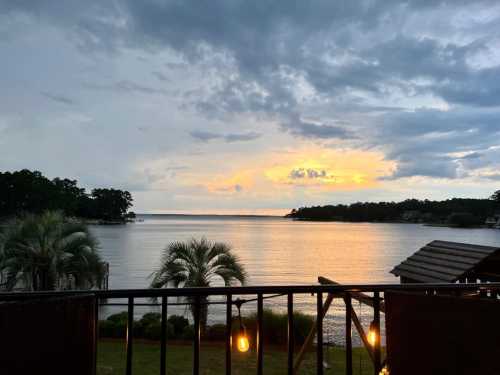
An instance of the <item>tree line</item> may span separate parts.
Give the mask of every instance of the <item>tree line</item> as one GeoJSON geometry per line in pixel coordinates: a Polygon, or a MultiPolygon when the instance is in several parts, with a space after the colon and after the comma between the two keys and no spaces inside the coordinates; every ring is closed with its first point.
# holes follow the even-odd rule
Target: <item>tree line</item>
{"type": "Polygon", "coordinates": [[[348,205],[332,205],[305,207],[292,210],[286,217],[307,220],[331,220],[361,222],[369,222],[378,221],[382,222],[401,221],[408,221],[436,223],[443,223],[451,221],[463,222],[472,225],[483,224],[487,218],[494,215],[500,208],[500,189],[488,199],[478,199],[456,198],[440,201],[409,199],[399,202],[359,202],[348,205]]]}
{"type": "Polygon", "coordinates": [[[51,180],[44,176],[38,171],[23,170],[11,172],[0,172],[0,217],[8,217],[17,215],[21,213],[41,213],[48,210],[62,211],[66,216],[102,220],[124,220],[128,210],[132,205],[133,199],[130,192],[111,188],[102,188],[94,189],[88,194],[84,188],[79,187],[76,180],[58,177],[51,180]]]}

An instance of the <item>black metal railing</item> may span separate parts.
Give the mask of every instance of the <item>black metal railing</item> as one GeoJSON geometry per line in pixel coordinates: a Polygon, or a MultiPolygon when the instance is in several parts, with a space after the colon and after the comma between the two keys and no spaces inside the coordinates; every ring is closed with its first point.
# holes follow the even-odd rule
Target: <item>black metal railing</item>
{"type": "MultiPolygon", "coordinates": [[[[137,303],[137,299],[154,298],[159,302],[154,304],[161,308],[160,366],[160,375],[166,375],[167,369],[166,354],[168,350],[167,339],[167,307],[177,303],[168,303],[170,297],[187,297],[192,305],[194,327],[193,350],[193,374],[198,375],[200,371],[200,324],[201,306],[209,296],[224,296],[226,301],[218,303],[226,306],[225,365],[225,374],[230,375],[232,366],[231,330],[233,317],[232,308],[237,303],[242,302],[234,296],[253,296],[252,301],[257,301],[256,337],[257,343],[256,355],[257,359],[256,373],[263,374],[265,364],[263,358],[264,349],[263,333],[266,328],[263,323],[264,301],[268,297],[286,296],[287,304],[287,374],[292,375],[296,372],[294,325],[294,295],[316,294],[316,323],[314,327],[316,334],[316,374],[323,374],[323,319],[329,305],[328,298],[339,298],[345,302],[345,370],[347,375],[352,375],[353,370],[352,357],[352,323],[359,326],[353,316],[352,299],[362,300],[373,309],[373,327],[380,336],[381,318],[381,305],[384,299],[383,294],[387,291],[409,291],[430,294],[476,294],[482,297],[498,298],[500,290],[500,283],[484,283],[480,284],[424,284],[324,285],[260,286],[189,288],[143,289],[42,292],[22,292],[0,293],[0,302],[92,293],[96,299],[94,339],[97,351],[99,305],[118,305],[127,307],[128,317],[126,340],[126,374],[131,375],[134,351],[133,340],[134,306],[149,306],[153,303],[137,303]],[[111,299],[125,299],[127,303],[116,303],[102,302],[111,299]]],[[[370,352],[375,375],[379,373],[383,365],[381,340],[377,339],[370,352]]],[[[366,336],[362,341],[367,342],[366,336]]]]}

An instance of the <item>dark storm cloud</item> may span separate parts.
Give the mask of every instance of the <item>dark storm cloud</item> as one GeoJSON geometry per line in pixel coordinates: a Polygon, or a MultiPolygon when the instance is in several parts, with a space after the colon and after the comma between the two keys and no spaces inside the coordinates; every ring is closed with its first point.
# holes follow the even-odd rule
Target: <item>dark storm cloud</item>
{"type": "Polygon", "coordinates": [[[199,130],[194,130],[189,133],[191,137],[198,140],[203,142],[207,142],[216,139],[221,139],[228,143],[234,142],[245,141],[251,141],[260,138],[262,135],[258,133],[251,132],[238,134],[234,133],[223,134],[205,131],[199,130]]]}
{"type": "MultiPolygon", "coordinates": [[[[420,110],[412,112],[402,112],[380,117],[381,123],[377,128],[376,141],[383,140],[387,158],[398,161],[398,166],[392,178],[419,176],[450,178],[461,177],[460,168],[464,166],[464,160],[476,159],[474,167],[485,167],[485,163],[480,163],[481,153],[474,150],[480,149],[485,150],[498,144],[500,139],[500,110],[476,111],[462,109],[454,111],[420,110]],[[474,151],[462,159],[448,155],[455,152],[469,152],[474,151]]],[[[492,159],[486,159],[487,163],[491,163],[492,159]]],[[[468,164],[470,168],[473,164],[468,164]]]]}
{"type": "Polygon", "coordinates": [[[306,138],[329,139],[351,139],[355,138],[354,134],[350,131],[343,127],[325,124],[317,124],[300,119],[298,116],[290,116],[289,120],[282,123],[282,127],[294,135],[306,138]]]}
{"type": "MultiPolygon", "coordinates": [[[[165,64],[168,69],[208,63],[217,74],[218,81],[203,95],[186,95],[191,106],[210,117],[246,114],[275,120],[283,130],[297,137],[324,141],[335,139],[350,142],[356,141],[358,146],[383,150],[387,158],[399,162],[392,178],[419,176],[455,178],[463,175],[462,167],[478,167],[449,154],[481,152],[500,143],[500,64],[475,65],[471,62],[478,56],[495,54],[490,43],[499,37],[500,17],[495,1],[359,1],[255,1],[217,0],[206,2],[120,0],[110,3],[69,1],[56,5],[50,1],[1,2],[0,13],[22,13],[68,30],[80,49],[96,53],[118,53],[123,48],[152,52],[164,48],[177,52],[185,62],[165,64]],[[431,110],[414,106],[407,111],[403,105],[388,105],[395,96],[418,103],[422,96],[447,105],[446,110],[431,110]],[[308,108],[320,109],[329,116],[315,121],[308,121],[308,108]],[[344,123],[332,121],[354,113],[357,121],[344,123]],[[458,22],[473,12],[478,15],[467,24],[458,22]],[[490,13],[487,18],[479,13],[486,10],[490,13]]],[[[167,91],[128,81],[111,84],[88,84],[92,89],[166,95],[167,91]]],[[[257,133],[218,134],[204,129],[191,132],[191,137],[204,142],[219,139],[229,142],[254,140],[262,135],[257,133]]],[[[163,82],[166,76],[154,70],[153,75],[163,82]]],[[[481,163],[492,163],[491,159],[485,158],[481,163]]]]}

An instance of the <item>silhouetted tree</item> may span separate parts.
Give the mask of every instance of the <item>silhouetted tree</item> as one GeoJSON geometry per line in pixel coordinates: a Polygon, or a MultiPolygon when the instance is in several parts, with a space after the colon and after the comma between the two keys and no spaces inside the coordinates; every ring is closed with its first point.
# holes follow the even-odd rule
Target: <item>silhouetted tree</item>
{"type": "Polygon", "coordinates": [[[293,209],[286,217],[308,220],[328,220],[351,221],[393,221],[402,220],[405,212],[414,212],[419,213],[419,217],[424,221],[447,222],[449,216],[455,213],[466,213],[472,215],[479,221],[483,222],[487,217],[492,215],[495,211],[495,199],[500,198],[500,193],[490,199],[469,199],[455,198],[443,201],[435,201],[410,199],[400,202],[381,202],[377,203],[371,202],[359,202],[348,205],[333,205],[306,207],[302,207],[298,209],[293,209]]]}
{"type": "Polygon", "coordinates": [[[93,208],[95,211],[95,217],[101,218],[109,220],[120,219],[124,218],[127,211],[132,205],[133,200],[131,195],[128,191],[124,191],[115,189],[94,189],[91,194],[91,198],[93,201],[93,208]]]}
{"type": "Polygon", "coordinates": [[[490,200],[491,199],[497,203],[500,204],[500,190],[498,190],[491,196],[490,200]]]}
{"type": "Polygon", "coordinates": [[[91,195],[86,194],[85,189],[79,187],[76,180],[56,178],[50,180],[42,175],[39,171],[30,171],[25,169],[20,171],[0,173],[0,217],[14,216],[23,213],[41,213],[47,210],[58,210],[69,216],[110,220],[123,220],[128,209],[132,204],[132,197],[129,192],[115,189],[95,189],[91,195]]]}
{"type": "Polygon", "coordinates": [[[84,224],[67,222],[61,212],[52,212],[48,211],[38,215],[30,214],[12,220],[0,231],[0,273],[2,273],[6,289],[10,290],[21,282],[23,286],[31,290],[53,290],[57,288],[59,281],[70,276],[74,279],[76,288],[83,289],[99,286],[104,275],[104,265],[97,250],[98,243],[84,224]]]}
{"type": "MultiPolygon", "coordinates": [[[[214,279],[218,278],[222,280],[226,286],[232,285],[236,281],[243,285],[246,280],[246,273],[243,266],[237,257],[231,251],[230,247],[226,243],[211,242],[203,238],[200,240],[193,239],[187,242],[171,242],[164,250],[160,262],[159,268],[152,274],[151,288],[163,288],[171,285],[175,287],[209,287],[214,279]]],[[[201,313],[200,324],[203,330],[206,326],[208,310],[206,297],[202,297],[201,313]]]]}

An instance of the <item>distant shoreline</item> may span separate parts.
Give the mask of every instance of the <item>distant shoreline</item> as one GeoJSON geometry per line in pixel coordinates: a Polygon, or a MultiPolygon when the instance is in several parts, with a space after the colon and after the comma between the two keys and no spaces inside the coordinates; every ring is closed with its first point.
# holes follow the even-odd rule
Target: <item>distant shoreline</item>
{"type": "Polygon", "coordinates": [[[285,218],[281,215],[268,215],[246,214],[196,214],[174,213],[136,213],[136,215],[141,217],[148,216],[157,216],[186,217],[238,217],[259,218],[285,218]]]}
{"type": "Polygon", "coordinates": [[[482,225],[460,226],[451,224],[443,223],[437,223],[415,222],[411,222],[402,220],[382,221],[352,221],[333,219],[298,218],[284,217],[295,221],[316,222],[328,222],[351,223],[362,223],[385,224],[418,224],[423,226],[432,227],[459,228],[458,229],[496,229],[498,228],[493,228],[487,225],[482,225]]]}

